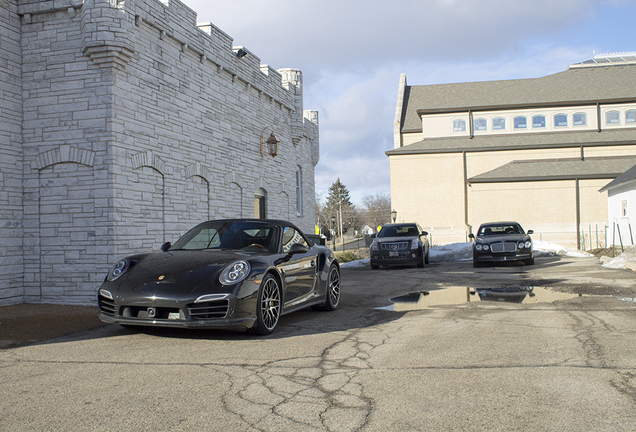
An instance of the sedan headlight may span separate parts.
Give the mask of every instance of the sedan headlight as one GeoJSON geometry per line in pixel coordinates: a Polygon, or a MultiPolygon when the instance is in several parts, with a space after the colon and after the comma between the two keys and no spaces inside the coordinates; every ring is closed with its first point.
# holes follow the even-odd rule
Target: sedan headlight
{"type": "Polygon", "coordinates": [[[411,247],[412,251],[414,249],[418,249],[419,247],[419,243],[418,239],[413,239],[411,247]]]}
{"type": "Polygon", "coordinates": [[[476,243],[475,248],[477,251],[481,251],[483,249],[481,244],[477,244],[476,243]]]}
{"type": "Polygon", "coordinates": [[[487,251],[489,250],[489,246],[488,244],[484,244],[478,243],[475,245],[475,249],[478,251],[487,251]]]}
{"type": "Polygon", "coordinates": [[[530,249],[532,246],[532,242],[530,241],[526,241],[525,243],[525,247],[528,249],[530,249]]]}
{"type": "Polygon", "coordinates": [[[226,267],[223,271],[220,276],[220,282],[224,285],[232,285],[240,282],[246,278],[249,274],[251,268],[249,263],[245,261],[238,261],[226,267]]]}
{"type": "Polygon", "coordinates": [[[378,251],[379,250],[378,247],[378,243],[376,242],[372,242],[371,247],[370,245],[370,250],[374,251],[378,251]]]}

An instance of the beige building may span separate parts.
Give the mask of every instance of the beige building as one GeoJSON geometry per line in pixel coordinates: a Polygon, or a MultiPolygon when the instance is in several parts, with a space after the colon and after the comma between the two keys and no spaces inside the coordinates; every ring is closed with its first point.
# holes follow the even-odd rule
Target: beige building
{"type": "Polygon", "coordinates": [[[566,71],[541,78],[452,84],[409,86],[403,73],[400,79],[394,131],[394,149],[389,151],[392,207],[397,213],[397,221],[417,222],[431,233],[433,244],[468,241],[466,236],[484,222],[515,219],[526,229],[533,229],[535,240],[555,241],[569,247],[590,248],[604,245],[608,220],[607,194],[599,192],[607,183],[636,164],[636,52],[598,56],[591,60],[572,65],[566,71]]]}

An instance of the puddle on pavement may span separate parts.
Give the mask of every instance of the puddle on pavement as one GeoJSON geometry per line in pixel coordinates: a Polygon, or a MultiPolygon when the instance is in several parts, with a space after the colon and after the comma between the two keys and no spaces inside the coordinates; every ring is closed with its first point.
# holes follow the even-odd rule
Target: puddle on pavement
{"type": "Polygon", "coordinates": [[[486,288],[451,287],[438,290],[415,292],[388,299],[394,304],[384,307],[380,307],[375,309],[395,311],[408,311],[425,309],[429,307],[452,305],[460,305],[472,302],[488,301],[499,302],[522,303],[526,304],[535,303],[550,303],[561,300],[572,299],[583,295],[553,291],[547,288],[527,286],[520,287],[503,287],[484,289],[486,288]]]}

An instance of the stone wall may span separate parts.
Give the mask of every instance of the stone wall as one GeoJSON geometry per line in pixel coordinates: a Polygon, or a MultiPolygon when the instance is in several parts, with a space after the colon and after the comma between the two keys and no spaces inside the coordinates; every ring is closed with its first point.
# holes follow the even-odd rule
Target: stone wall
{"type": "Polygon", "coordinates": [[[23,294],[22,281],[24,269],[22,249],[23,210],[22,203],[22,176],[21,125],[22,119],[20,22],[15,2],[1,0],[0,13],[0,302],[4,299],[14,302],[21,299],[23,294]]]}
{"type": "Polygon", "coordinates": [[[62,0],[46,1],[18,0],[17,11],[21,18],[23,121],[22,127],[24,204],[24,302],[94,303],[95,292],[110,265],[123,255],[157,249],[163,241],[173,241],[198,222],[214,218],[253,217],[255,193],[267,195],[267,217],[288,219],[308,231],[314,230],[314,167],[318,160],[317,112],[303,112],[301,72],[293,69],[276,71],[263,64],[252,52],[239,59],[230,37],[211,24],[196,25],[196,13],[178,1],[132,0],[62,0]],[[261,138],[274,130],[281,143],[277,157],[261,154],[261,138]],[[296,171],[302,171],[303,213],[296,212],[296,171]]]}

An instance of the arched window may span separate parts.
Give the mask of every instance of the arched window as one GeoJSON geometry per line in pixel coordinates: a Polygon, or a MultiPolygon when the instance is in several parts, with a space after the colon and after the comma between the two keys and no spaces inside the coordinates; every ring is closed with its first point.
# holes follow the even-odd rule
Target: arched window
{"type": "Polygon", "coordinates": [[[302,184],[302,168],[298,165],[296,172],[296,211],[298,216],[302,216],[302,203],[303,199],[302,184]]]}
{"type": "Polygon", "coordinates": [[[573,125],[576,126],[585,126],[586,124],[586,114],[584,113],[577,113],[573,115],[573,125]]]}
{"type": "Polygon", "coordinates": [[[626,123],[636,123],[636,110],[630,110],[626,112],[626,123]]]}
{"type": "Polygon", "coordinates": [[[527,120],[525,116],[518,116],[520,117],[515,117],[513,121],[514,121],[514,129],[527,129],[527,120]]]}
{"type": "Polygon", "coordinates": [[[619,125],[620,123],[620,115],[619,111],[609,111],[607,112],[606,113],[606,125],[619,125]]]}
{"type": "Polygon", "coordinates": [[[466,121],[462,119],[458,119],[453,121],[453,132],[462,132],[466,131],[466,121]]]}
{"type": "Polygon", "coordinates": [[[563,114],[557,114],[555,115],[554,116],[554,126],[557,127],[566,127],[568,126],[568,122],[567,115],[563,114]]]}
{"type": "Polygon", "coordinates": [[[501,117],[497,117],[499,118],[494,118],[492,121],[493,127],[492,125],[493,130],[505,130],[505,118],[501,117]]]}
{"type": "Polygon", "coordinates": [[[477,131],[486,131],[487,129],[487,120],[483,118],[479,118],[474,120],[474,130],[477,131]]]}
{"type": "Polygon", "coordinates": [[[535,128],[545,128],[546,126],[546,120],[545,116],[541,115],[534,115],[532,119],[532,127],[535,128]]]}

